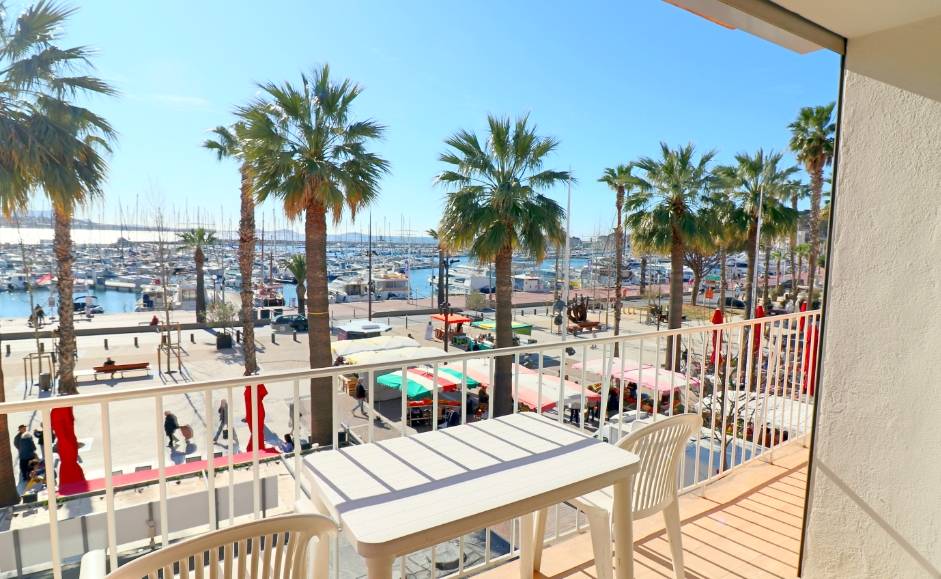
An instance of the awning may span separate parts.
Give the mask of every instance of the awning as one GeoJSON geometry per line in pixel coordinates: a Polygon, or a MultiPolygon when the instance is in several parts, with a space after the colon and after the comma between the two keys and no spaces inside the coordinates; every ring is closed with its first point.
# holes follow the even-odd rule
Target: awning
{"type": "Polygon", "coordinates": [[[333,357],[344,356],[369,351],[379,351],[390,350],[407,347],[418,347],[419,343],[414,339],[402,336],[378,336],[380,337],[367,338],[356,340],[343,340],[330,343],[333,357]]]}
{"type": "MultiPolygon", "coordinates": [[[[494,331],[496,328],[496,322],[493,320],[483,320],[481,321],[476,321],[471,323],[472,327],[487,331],[494,331]]],[[[532,325],[519,322],[512,322],[512,332],[525,335],[530,335],[532,331],[532,325]]]]}
{"type": "MultiPolygon", "coordinates": [[[[457,314],[452,314],[447,316],[447,324],[449,325],[470,323],[472,320],[468,317],[463,315],[457,314]]],[[[444,323],[445,321],[445,316],[442,314],[433,314],[431,317],[432,320],[438,321],[444,323]]]]}
{"type": "MultiPolygon", "coordinates": [[[[561,390],[564,405],[570,405],[574,403],[580,404],[582,395],[582,386],[575,382],[561,379],[555,376],[543,374],[541,388],[542,397],[539,396],[540,388],[540,376],[537,372],[528,374],[520,374],[518,380],[514,375],[514,380],[517,390],[517,394],[520,402],[532,408],[536,409],[536,401],[540,399],[543,410],[554,408],[558,402],[561,390]]],[[[586,387],[584,393],[586,401],[600,402],[600,394],[592,391],[586,387]]]]}
{"type": "Polygon", "coordinates": [[[444,351],[438,348],[426,347],[407,347],[389,350],[377,351],[366,351],[346,356],[346,361],[352,364],[376,364],[383,363],[408,362],[418,358],[442,355],[444,351]]]}
{"type": "MultiPolygon", "coordinates": [[[[652,366],[648,364],[640,365],[637,361],[629,359],[624,359],[617,357],[613,357],[608,359],[611,363],[609,372],[612,378],[620,378],[627,373],[640,368],[651,368],[652,366]]],[[[607,371],[604,357],[591,360],[588,360],[584,366],[585,371],[594,374],[603,375],[607,371]]],[[[573,371],[582,371],[583,365],[580,361],[571,366],[573,371]]]]}
{"type": "MultiPolygon", "coordinates": [[[[674,372],[660,368],[645,367],[624,373],[623,378],[624,380],[638,384],[641,389],[648,390],[652,390],[657,389],[661,394],[668,393],[673,389],[685,388],[687,384],[686,376],[682,373],[674,372]]],[[[698,379],[689,379],[689,387],[693,389],[698,388],[700,383],[698,379]]]]}

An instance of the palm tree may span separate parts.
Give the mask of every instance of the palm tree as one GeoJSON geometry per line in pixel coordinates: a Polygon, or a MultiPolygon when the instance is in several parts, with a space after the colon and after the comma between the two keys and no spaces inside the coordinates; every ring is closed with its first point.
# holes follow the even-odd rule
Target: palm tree
{"type": "MultiPolygon", "coordinates": [[[[99,193],[106,165],[101,153],[114,133],[107,121],[68,99],[91,94],[114,94],[113,89],[98,78],[80,73],[88,65],[90,53],[85,47],[62,48],[57,45],[66,21],[76,11],[47,2],[39,2],[28,7],[9,25],[5,18],[5,4],[0,0],[0,135],[0,212],[7,216],[26,209],[32,193],[40,189],[51,198],[54,214],[54,250],[59,261],[60,319],[60,361],[59,390],[61,394],[75,393],[74,372],[75,339],[72,317],[72,295],[70,221],[72,209],[99,193]]],[[[3,443],[0,447],[0,507],[18,501],[9,445],[3,443]]],[[[10,440],[6,416],[0,419],[0,440],[10,440]]],[[[3,373],[0,368],[0,402],[4,401],[3,373]]]]}
{"type": "Polygon", "coordinates": [[[299,315],[306,316],[306,291],[305,287],[306,277],[306,260],[303,254],[294,254],[287,263],[287,268],[295,278],[296,282],[297,306],[299,315]]]}
{"type": "Polygon", "coordinates": [[[797,119],[789,125],[791,132],[790,147],[804,167],[810,177],[811,204],[810,215],[810,248],[808,282],[808,301],[813,304],[817,262],[820,246],[820,218],[822,194],[824,182],[824,169],[833,162],[835,126],[833,119],[834,102],[823,106],[800,108],[797,119]]]}
{"type": "MultiPolygon", "coordinates": [[[[797,302],[797,291],[796,293],[798,271],[796,250],[797,244],[798,224],[799,220],[795,223],[793,227],[789,228],[789,251],[791,275],[791,298],[796,310],[797,302]]],[[[790,193],[790,206],[793,212],[798,215],[798,204],[801,199],[807,198],[810,194],[810,186],[798,180],[794,180],[789,183],[787,187],[790,193]]]]}
{"type": "MultiPolygon", "coordinates": [[[[710,224],[708,231],[712,237],[712,242],[718,250],[718,259],[720,270],[719,308],[725,318],[725,307],[727,283],[727,259],[729,254],[738,252],[744,249],[745,243],[744,233],[747,229],[747,218],[742,212],[738,211],[733,197],[730,191],[720,186],[705,199],[706,205],[702,213],[702,220],[710,224]]],[[[721,180],[717,179],[717,185],[721,185],[721,180]]]]}
{"type": "MultiPolygon", "coordinates": [[[[362,89],[349,80],[332,82],[328,64],[309,75],[302,75],[300,85],[267,83],[259,86],[263,95],[239,111],[246,125],[248,155],[251,163],[257,197],[262,201],[271,198],[279,198],[289,219],[304,217],[308,319],[309,323],[309,361],[312,368],[331,366],[326,256],[327,216],[331,216],[334,223],[340,223],[346,208],[353,217],[379,195],[379,180],[388,170],[388,162],[366,148],[382,136],[385,128],[371,120],[351,121],[351,106],[362,89]]],[[[311,380],[311,436],[314,443],[328,443],[332,441],[331,381],[329,377],[311,380]]]]}
{"type": "MultiPolygon", "coordinates": [[[[783,259],[785,255],[784,250],[776,249],[770,252],[770,258],[775,260],[776,271],[775,278],[776,285],[779,285],[781,274],[781,266],[783,259]]],[[[765,284],[767,289],[768,284],[767,275],[767,264],[766,267],[766,279],[765,284]]],[[[767,296],[764,298],[767,299],[767,296]]]]}
{"type": "Polygon", "coordinates": [[[746,318],[752,317],[754,312],[753,290],[757,263],[757,246],[760,221],[762,233],[769,233],[773,235],[781,228],[785,228],[796,220],[797,215],[779,201],[785,190],[788,178],[797,170],[795,167],[781,168],[782,154],[760,150],[753,154],[742,153],[735,155],[736,165],[716,167],[715,173],[723,188],[729,192],[737,210],[743,215],[735,221],[745,227],[745,232],[747,263],[747,277],[745,282],[746,304],[746,318]]]}
{"type": "Polygon", "coordinates": [[[800,244],[795,247],[794,252],[797,257],[797,262],[796,281],[794,287],[795,297],[797,293],[797,285],[802,279],[802,273],[804,269],[804,260],[810,253],[810,245],[806,243],[800,244]]]}
{"type": "MultiPolygon", "coordinates": [[[[631,173],[632,165],[619,165],[613,168],[607,168],[599,180],[607,185],[616,192],[615,205],[616,214],[615,219],[615,273],[614,336],[619,335],[621,316],[622,290],[623,252],[624,245],[623,210],[626,192],[636,183],[631,173]]],[[[613,356],[618,356],[618,343],[615,343],[613,356]]]]}
{"type": "Polygon", "coordinates": [[[176,234],[184,245],[193,250],[196,270],[196,316],[198,324],[206,324],[206,307],[204,274],[205,256],[203,248],[214,244],[218,241],[213,231],[198,227],[185,232],[176,234]]]}
{"type": "MultiPolygon", "coordinates": [[[[512,256],[515,251],[522,251],[541,262],[550,246],[560,247],[566,240],[562,222],[564,211],[560,205],[542,193],[555,186],[573,181],[569,172],[543,168],[547,158],[559,145],[556,139],[537,135],[535,126],[529,124],[527,115],[514,120],[488,116],[488,133],[485,143],[474,133],[462,129],[445,141],[449,149],[438,158],[449,167],[436,176],[436,182],[448,190],[448,195],[439,233],[448,248],[467,249],[479,262],[494,262],[496,278],[496,347],[512,346],[512,256]]],[[[493,398],[495,417],[513,412],[511,387],[512,356],[500,356],[496,360],[493,398]]]]}
{"type": "MultiPolygon", "coordinates": [[[[669,329],[680,328],[682,323],[683,291],[683,257],[687,246],[702,236],[697,213],[701,198],[710,187],[713,179],[708,166],[714,156],[714,151],[708,151],[698,157],[693,143],[672,150],[665,142],[660,144],[660,158],[643,157],[633,164],[643,174],[637,177],[638,192],[627,201],[625,209],[628,213],[626,220],[632,231],[632,242],[657,252],[669,253],[671,261],[669,329]]],[[[679,340],[672,337],[667,341],[667,367],[679,369],[679,340]]]]}
{"type": "Polygon", "coordinates": [[[219,126],[212,130],[216,138],[204,141],[203,147],[215,152],[219,161],[229,158],[239,159],[240,165],[240,211],[238,256],[240,275],[240,313],[242,332],[244,375],[248,376],[258,372],[254,334],[254,312],[252,280],[255,240],[255,200],[253,194],[251,169],[245,158],[244,145],[244,125],[237,123],[231,127],[219,126]]]}
{"type": "Polygon", "coordinates": [[[433,228],[429,228],[426,232],[429,236],[437,242],[438,250],[438,264],[437,287],[437,299],[439,307],[446,302],[445,291],[445,286],[446,282],[445,277],[446,261],[445,249],[443,245],[443,240],[439,239],[439,234],[437,230],[433,228]]]}

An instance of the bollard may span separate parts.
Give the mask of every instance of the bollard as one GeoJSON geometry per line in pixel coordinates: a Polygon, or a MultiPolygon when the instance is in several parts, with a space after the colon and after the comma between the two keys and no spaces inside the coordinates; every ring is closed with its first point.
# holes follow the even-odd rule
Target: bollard
{"type": "Polygon", "coordinates": [[[297,330],[294,330],[293,333],[293,340],[294,342],[298,342],[297,335],[297,330]]]}
{"type": "Polygon", "coordinates": [[[107,350],[109,349],[109,342],[108,338],[105,338],[104,341],[104,349],[107,350]]]}
{"type": "Polygon", "coordinates": [[[45,345],[45,344],[41,342],[39,343],[39,347],[38,349],[40,354],[44,353],[45,345]]]}
{"type": "Polygon", "coordinates": [[[10,344],[6,344],[6,355],[9,356],[11,355],[11,348],[10,344]]]}
{"type": "Polygon", "coordinates": [[[195,344],[196,343],[195,338],[195,336],[192,332],[190,335],[190,339],[191,343],[195,344]]]}
{"type": "Polygon", "coordinates": [[[276,339],[276,335],[273,331],[271,334],[271,340],[273,344],[277,344],[276,339]]]}
{"type": "Polygon", "coordinates": [[[139,343],[138,341],[139,339],[136,335],[134,338],[134,347],[137,348],[139,347],[139,343]]]}
{"type": "Polygon", "coordinates": [[[241,343],[242,341],[242,337],[241,330],[237,330],[236,333],[236,341],[237,343],[241,343]]]}
{"type": "Polygon", "coordinates": [[[406,330],[408,327],[408,316],[406,315],[404,316],[405,320],[405,324],[406,330]]]}

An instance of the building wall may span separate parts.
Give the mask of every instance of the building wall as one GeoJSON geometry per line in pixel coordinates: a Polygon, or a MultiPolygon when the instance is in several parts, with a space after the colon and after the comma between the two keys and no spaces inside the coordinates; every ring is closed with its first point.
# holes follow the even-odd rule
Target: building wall
{"type": "Polygon", "coordinates": [[[811,507],[805,539],[804,578],[861,577],[898,578],[941,577],[941,269],[941,17],[848,40],[839,160],[825,325],[822,386],[811,485],[811,507]]]}

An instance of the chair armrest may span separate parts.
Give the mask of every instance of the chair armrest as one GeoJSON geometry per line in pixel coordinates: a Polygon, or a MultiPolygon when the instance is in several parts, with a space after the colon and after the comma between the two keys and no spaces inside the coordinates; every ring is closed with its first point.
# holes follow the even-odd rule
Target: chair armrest
{"type": "Polygon", "coordinates": [[[295,501],[294,511],[298,514],[315,514],[326,515],[310,499],[302,498],[295,501]]]}
{"type": "Polygon", "coordinates": [[[91,550],[81,557],[79,579],[104,579],[106,576],[106,561],[105,550],[91,550]]]}

